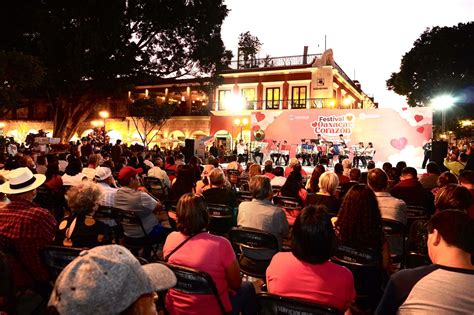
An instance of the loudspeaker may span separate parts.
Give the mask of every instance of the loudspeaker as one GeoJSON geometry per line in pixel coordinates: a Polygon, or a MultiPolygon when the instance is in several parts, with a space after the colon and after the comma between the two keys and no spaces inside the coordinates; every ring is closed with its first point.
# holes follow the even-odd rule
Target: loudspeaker
{"type": "Polygon", "coordinates": [[[446,141],[433,141],[432,144],[432,148],[431,159],[429,160],[436,162],[441,169],[444,169],[443,163],[445,158],[447,154],[448,146],[448,142],[446,141]]]}
{"type": "Polygon", "coordinates": [[[185,145],[184,152],[183,152],[185,156],[185,163],[188,163],[190,159],[194,154],[195,147],[195,140],[193,139],[185,139],[185,145]]]}

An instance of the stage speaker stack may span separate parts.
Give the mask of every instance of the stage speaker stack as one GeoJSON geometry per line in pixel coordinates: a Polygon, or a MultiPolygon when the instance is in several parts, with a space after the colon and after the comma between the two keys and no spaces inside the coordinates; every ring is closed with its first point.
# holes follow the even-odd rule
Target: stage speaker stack
{"type": "Polygon", "coordinates": [[[185,139],[185,145],[184,152],[183,152],[185,156],[185,162],[188,163],[190,159],[194,154],[195,146],[195,140],[193,139],[185,139]]]}
{"type": "Polygon", "coordinates": [[[431,161],[432,161],[436,162],[442,171],[447,169],[443,166],[444,159],[447,155],[448,146],[448,142],[446,141],[433,141],[432,144],[432,148],[431,161]]]}

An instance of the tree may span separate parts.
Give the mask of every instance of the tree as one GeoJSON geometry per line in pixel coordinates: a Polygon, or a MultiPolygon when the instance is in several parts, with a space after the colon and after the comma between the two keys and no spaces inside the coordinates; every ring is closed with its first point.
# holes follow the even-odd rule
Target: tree
{"type": "Polygon", "coordinates": [[[174,78],[189,75],[214,77],[225,65],[229,53],[224,48],[220,33],[222,23],[228,11],[222,0],[195,0],[127,0],[105,1],[94,0],[78,1],[43,0],[39,1],[1,1],[0,11],[0,49],[9,52],[19,52],[35,57],[45,69],[45,75],[35,96],[47,100],[51,107],[54,126],[54,136],[66,141],[72,136],[79,126],[93,111],[95,106],[118,94],[124,96],[135,83],[145,84],[163,78],[174,78]]]}
{"type": "Polygon", "coordinates": [[[258,37],[251,35],[249,31],[245,32],[246,33],[241,33],[239,36],[238,48],[239,52],[239,59],[241,55],[243,59],[243,67],[248,68],[256,65],[256,56],[262,45],[258,37]]]}
{"type": "Polygon", "coordinates": [[[129,114],[146,150],[149,144],[155,139],[159,132],[171,115],[175,108],[175,105],[171,103],[158,104],[155,98],[140,98],[130,103],[128,107],[129,114]]]}
{"type": "Polygon", "coordinates": [[[0,51],[0,116],[3,117],[9,113],[12,109],[21,107],[22,100],[26,98],[29,93],[40,85],[44,77],[44,70],[37,58],[29,55],[25,55],[21,53],[0,51]]]}
{"type": "Polygon", "coordinates": [[[427,106],[433,98],[439,95],[448,93],[452,95],[465,91],[474,81],[474,38],[474,23],[470,22],[465,24],[461,23],[452,27],[435,27],[427,29],[415,42],[413,48],[403,56],[399,72],[393,73],[386,83],[388,88],[398,94],[407,96],[409,106],[427,106]]]}

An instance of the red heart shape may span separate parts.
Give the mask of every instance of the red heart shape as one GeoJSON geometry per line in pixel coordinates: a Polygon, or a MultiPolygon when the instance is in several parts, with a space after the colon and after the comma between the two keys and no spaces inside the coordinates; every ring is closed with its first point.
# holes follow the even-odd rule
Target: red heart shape
{"type": "Polygon", "coordinates": [[[421,115],[415,115],[414,118],[416,121],[417,122],[421,122],[419,121],[423,120],[424,117],[421,115]]]}
{"type": "Polygon", "coordinates": [[[403,107],[402,110],[405,111],[409,108],[406,107],[403,107]]]}
{"type": "Polygon", "coordinates": [[[407,139],[403,137],[403,138],[396,139],[392,139],[390,142],[391,146],[395,148],[396,149],[401,150],[405,147],[407,143],[407,139]]]}
{"type": "Polygon", "coordinates": [[[312,128],[313,127],[316,127],[317,126],[317,122],[315,121],[311,123],[312,128]]]}
{"type": "Polygon", "coordinates": [[[419,126],[416,130],[417,132],[422,133],[424,132],[424,128],[422,125],[420,128],[419,126]]]}
{"type": "Polygon", "coordinates": [[[252,128],[253,133],[254,132],[260,130],[260,126],[256,125],[255,124],[252,128]]]}
{"type": "Polygon", "coordinates": [[[255,115],[255,116],[257,120],[257,122],[260,122],[265,119],[265,114],[261,113],[262,112],[257,112],[255,115]]]}

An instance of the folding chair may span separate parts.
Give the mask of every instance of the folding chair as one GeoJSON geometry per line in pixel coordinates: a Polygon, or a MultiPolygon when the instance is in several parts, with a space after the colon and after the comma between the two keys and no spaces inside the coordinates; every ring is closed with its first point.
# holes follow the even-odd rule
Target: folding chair
{"type": "Polygon", "coordinates": [[[161,243],[164,242],[164,237],[154,238],[148,235],[144,227],[140,216],[133,211],[130,210],[116,209],[116,218],[117,222],[122,228],[124,232],[123,246],[129,249],[135,256],[139,256],[139,251],[143,249],[143,258],[148,259],[152,258],[154,259],[158,259],[158,248],[161,243]],[[127,236],[127,229],[138,227],[142,230],[143,236],[138,238],[127,236]]]}
{"type": "Polygon", "coordinates": [[[228,232],[229,239],[237,254],[241,271],[245,275],[257,278],[265,279],[266,268],[269,266],[272,256],[279,251],[278,241],[273,234],[260,230],[251,228],[235,227],[228,232]],[[252,258],[253,254],[260,254],[268,257],[256,258],[252,258]]]}
{"type": "Polygon", "coordinates": [[[239,183],[240,177],[240,172],[237,170],[226,170],[226,174],[229,181],[232,185],[232,186],[237,187],[239,183]]]}
{"type": "Polygon", "coordinates": [[[40,256],[42,261],[47,267],[51,276],[56,279],[63,269],[81,253],[85,248],[77,248],[57,246],[50,245],[48,246],[44,246],[40,251],[40,256]]]}
{"type": "Polygon", "coordinates": [[[159,178],[146,176],[144,179],[145,186],[150,193],[157,198],[163,201],[164,201],[168,194],[167,192],[167,188],[162,182],[159,178]]]}
{"type": "Polygon", "coordinates": [[[424,207],[420,206],[407,206],[407,212],[406,210],[407,220],[407,231],[409,231],[412,223],[415,221],[420,220],[427,220],[428,218],[428,212],[424,207]]]}
{"type": "Polygon", "coordinates": [[[273,185],[272,188],[273,195],[274,194],[278,194],[276,193],[280,192],[282,186],[277,185],[273,185]]]}
{"type": "Polygon", "coordinates": [[[405,246],[406,232],[405,225],[398,221],[390,219],[384,218],[382,220],[382,226],[385,234],[388,240],[391,249],[400,250],[401,248],[401,253],[391,252],[391,259],[393,263],[399,263],[401,269],[404,268],[405,262],[404,263],[405,251],[406,251],[405,246]]]}
{"type": "Polygon", "coordinates": [[[428,255],[427,242],[428,232],[427,234],[426,226],[427,220],[417,220],[412,223],[408,234],[407,241],[407,251],[405,255],[406,267],[409,268],[414,268],[431,264],[431,261],[428,255]]]}
{"type": "Polygon", "coordinates": [[[173,290],[192,295],[213,295],[216,299],[216,301],[223,315],[226,314],[224,306],[220,298],[216,285],[212,278],[208,273],[194,269],[186,267],[160,262],[162,264],[166,266],[171,269],[174,273],[177,279],[177,283],[173,290]]]}
{"type": "Polygon", "coordinates": [[[303,207],[302,203],[297,199],[292,197],[278,196],[274,196],[273,199],[274,204],[282,208],[283,208],[289,224],[291,226],[293,226],[297,216],[300,214],[303,207]]]}
{"type": "Polygon", "coordinates": [[[117,224],[116,220],[117,218],[117,209],[113,207],[104,206],[100,206],[94,213],[94,219],[95,219],[104,223],[107,224],[112,232],[112,237],[116,244],[120,244],[120,240],[124,238],[123,230],[121,226],[117,224]]]}
{"type": "Polygon", "coordinates": [[[208,229],[210,233],[218,235],[226,235],[233,226],[235,226],[235,222],[232,208],[230,206],[222,204],[216,204],[208,203],[208,211],[210,218],[209,228],[208,229]]]}
{"type": "Polygon", "coordinates": [[[334,308],[320,304],[301,299],[285,297],[268,293],[261,293],[257,295],[257,300],[258,314],[263,315],[281,315],[286,314],[291,315],[295,314],[314,315],[326,315],[343,314],[342,312],[334,308]]]}
{"type": "Polygon", "coordinates": [[[238,202],[240,203],[244,201],[252,201],[253,198],[252,197],[251,193],[248,191],[240,191],[239,193],[238,191],[237,198],[238,202]]]}
{"type": "Polygon", "coordinates": [[[332,262],[347,267],[353,273],[356,292],[356,304],[363,310],[368,310],[374,312],[383,294],[383,288],[388,280],[388,274],[383,270],[381,254],[375,252],[371,250],[360,251],[347,246],[338,246],[336,253],[331,259],[332,262]]]}

